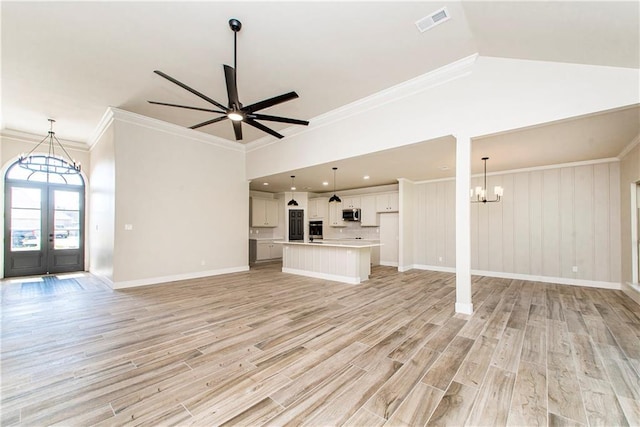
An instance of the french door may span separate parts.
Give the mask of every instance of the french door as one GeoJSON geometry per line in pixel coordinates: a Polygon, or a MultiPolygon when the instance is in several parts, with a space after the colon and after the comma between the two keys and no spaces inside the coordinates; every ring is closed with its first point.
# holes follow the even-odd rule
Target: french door
{"type": "Polygon", "coordinates": [[[75,186],[42,182],[12,182],[7,179],[5,189],[5,277],[58,273],[84,270],[84,186],[75,186]]]}

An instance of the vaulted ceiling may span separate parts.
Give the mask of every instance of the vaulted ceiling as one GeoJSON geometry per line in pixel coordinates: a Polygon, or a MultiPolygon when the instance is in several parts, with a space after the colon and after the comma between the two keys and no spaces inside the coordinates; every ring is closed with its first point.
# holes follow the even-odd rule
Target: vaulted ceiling
{"type": "MultiPolygon", "coordinates": [[[[227,20],[237,17],[244,25],[238,36],[238,82],[240,101],[247,104],[295,90],[301,98],[262,111],[266,114],[310,120],[342,106],[431,71],[472,54],[640,69],[640,3],[633,1],[504,2],[500,1],[344,2],[55,2],[1,2],[2,46],[2,132],[7,130],[46,135],[48,117],[55,118],[57,135],[66,140],[88,143],[106,108],[111,106],[187,127],[214,117],[209,113],[152,105],[147,100],[212,108],[205,101],[153,73],[159,69],[225,105],[227,100],[222,63],[233,65],[233,35],[227,20]],[[421,33],[414,22],[446,6],[450,20],[421,33]]],[[[527,139],[552,143],[563,134],[567,161],[615,156],[639,131],[639,110],[635,107],[538,128],[477,140],[478,147],[508,144],[516,159],[527,157],[522,154],[527,139]],[[608,131],[606,140],[597,135],[608,131]]],[[[434,157],[435,175],[450,173],[451,141],[444,139],[442,143],[443,157],[434,157]]],[[[232,128],[228,121],[203,127],[198,131],[234,141],[232,128]]],[[[388,169],[390,156],[401,156],[404,171],[411,174],[407,161],[421,147],[405,147],[385,154],[388,169]]],[[[244,125],[244,144],[270,136],[244,125]]],[[[381,169],[374,153],[362,168],[381,169]]],[[[278,131],[290,125],[262,122],[278,131]]],[[[280,182],[294,171],[287,171],[270,180],[280,182]]],[[[361,180],[355,164],[343,163],[361,180]]],[[[344,179],[344,187],[363,185],[344,179]]],[[[416,171],[414,179],[426,178],[416,171]]]]}

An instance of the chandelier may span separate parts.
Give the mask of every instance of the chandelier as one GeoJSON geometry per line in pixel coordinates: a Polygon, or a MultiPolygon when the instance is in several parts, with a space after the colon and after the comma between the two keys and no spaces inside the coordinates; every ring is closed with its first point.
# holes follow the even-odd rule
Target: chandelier
{"type": "Polygon", "coordinates": [[[26,155],[22,154],[19,159],[19,165],[24,168],[36,172],[40,172],[56,174],[78,174],[81,170],[81,165],[74,161],[55,135],[53,128],[54,119],[47,119],[50,123],[50,129],[47,136],[44,138],[26,155]],[[48,144],[48,154],[32,154],[43,144],[48,144]],[[66,157],[67,161],[56,157],[56,148],[59,148],[66,157]]]}
{"type": "Polygon", "coordinates": [[[498,202],[500,201],[504,191],[503,187],[499,186],[494,186],[494,191],[495,199],[489,200],[486,198],[487,192],[486,162],[490,157],[483,157],[482,159],[484,163],[484,187],[477,186],[474,191],[474,189],[470,190],[471,203],[487,203],[498,202]]]}

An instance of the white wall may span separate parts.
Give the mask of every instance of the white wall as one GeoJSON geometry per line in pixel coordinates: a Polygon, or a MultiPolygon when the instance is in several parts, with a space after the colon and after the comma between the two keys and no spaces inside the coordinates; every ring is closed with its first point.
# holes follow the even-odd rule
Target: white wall
{"type": "Polygon", "coordinates": [[[116,288],[141,285],[246,270],[248,266],[249,183],[245,178],[244,152],[239,144],[215,141],[207,135],[155,120],[114,109],[115,185],[115,226],[113,283],[116,288]],[[131,230],[124,229],[130,224],[131,230]]]}
{"type": "MultiPolygon", "coordinates": [[[[631,185],[640,182],[640,150],[639,135],[635,141],[635,145],[622,159],[620,165],[620,193],[621,197],[620,210],[621,238],[621,281],[625,284],[632,283],[632,270],[633,266],[632,253],[632,245],[635,243],[632,241],[631,212],[631,185]]],[[[624,291],[640,303],[640,292],[636,289],[623,287],[624,291]]]]}
{"type": "Polygon", "coordinates": [[[113,283],[114,265],[115,233],[115,206],[116,196],[115,173],[115,149],[114,138],[115,130],[112,122],[104,131],[94,145],[91,151],[91,159],[89,196],[87,213],[89,218],[89,229],[87,245],[89,249],[89,270],[94,274],[105,279],[109,282],[113,283]]]}
{"type": "MultiPolygon", "coordinates": [[[[535,280],[547,278],[556,282],[619,287],[620,279],[620,199],[619,162],[608,162],[490,175],[486,186],[503,185],[505,195],[501,203],[472,204],[471,217],[471,261],[474,272],[492,275],[525,275],[535,280]]],[[[455,268],[455,230],[454,181],[439,181],[416,184],[414,264],[420,268],[455,268]]],[[[472,186],[481,185],[482,177],[473,177],[472,186]]]]}
{"type": "Polygon", "coordinates": [[[313,120],[308,128],[300,129],[278,142],[264,145],[258,143],[248,144],[247,161],[247,177],[251,179],[433,139],[463,130],[466,135],[475,137],[578,116],[634,104],[640,102],[640,82],[638,70],[623,68],[484,57],[477,57],[458,62],[313,120]]]}

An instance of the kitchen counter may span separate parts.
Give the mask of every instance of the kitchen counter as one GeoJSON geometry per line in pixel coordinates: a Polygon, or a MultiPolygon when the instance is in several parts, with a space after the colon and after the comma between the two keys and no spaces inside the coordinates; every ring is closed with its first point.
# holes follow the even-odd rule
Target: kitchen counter
{"type": "Polygon", "coordinates": [[[358,284],[369,279],[371,267],[371,248],[378,247],[380,243],[364,240],[352,240],[337,240],[327,241],[323,240],[305,241],[275,241],[274,243],[283,245],[283,261],[282,272],[352,284],[358,284]]]}

